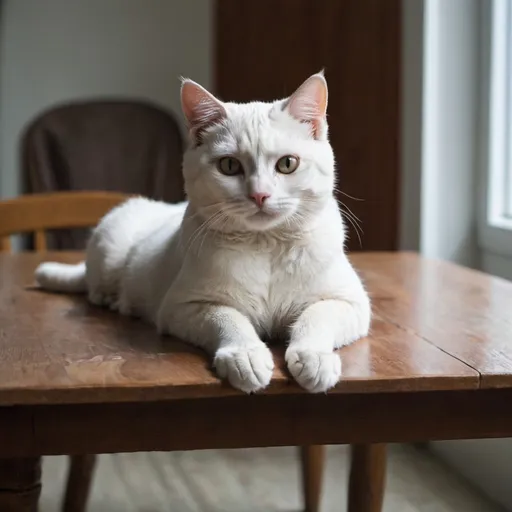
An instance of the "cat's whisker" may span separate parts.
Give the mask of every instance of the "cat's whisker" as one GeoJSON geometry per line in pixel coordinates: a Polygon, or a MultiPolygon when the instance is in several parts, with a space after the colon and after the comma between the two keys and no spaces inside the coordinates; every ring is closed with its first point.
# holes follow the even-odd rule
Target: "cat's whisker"
{"type": "Polygon", "coordinates": [[[217,232],[219,237],[222,236],[222,233],[225,227],[229,221],[230,220],[229,216],[226,215],[224,218],[224,222],[223,223],[220,227],[220,228],[217,232]]]}
{"type": "Polygon", "coordinates": [[[187,219],[191,219],[196,217],[200,215],[204,215],[207,214],[208,216],[208,210],[214,208],[215,210],[213,213],[220,207],[225,203],[223,202],[220,202],[216,203],[212,203],[207,205],[197,206],[196,209],[195,213],[191,214],[187,211],[187,219]]]}
{"type": "Polygon", "coordinates": [[[340,207],[340,210],[346,215],[348,215],[353,219],[359,223],[361,223],[362,222],[360,218],[356,216],[352,210],[345,204],[343,203],[339,203],[340,207]]]}
{"type": "Polygon", "coordinates": [[[207,219],[204,221],[197,227],[189,238],[185,253],[185,257],[187,255],[190,248],[195,238],[197,232],[201,230],[203,226],[207,223],[209,219],[207,219]]]}
{"type": "Polygon", "coordinates": [[[361,224],[361,222],[358,218],[354,216],[352,212],[348,211],[342,209],[342,213],[349,219],[350,219],[354,226],[357,226],[358,230],[363,234],[364,234],[361,224]]]}
{"type": "Polygon", "coordinates": [[[340,200],[341,205],[349,211],[353,218],[354,218],[360,222],[362,222],[360,218],[355,215],[353,211],[347,205],[341,201],[340,200]]]}
{"type": "Polygon", "coordinates": [[[218,212],[222,215],[217,216],[208,226],[208,227],[203,230],[203,234],[201,242],[199,247],[198,254],[198,258],[200,258],[200,254],[205,240],[207,235],[208,235],[208,231],[213,230],[214,232],[214,237],[217,232],[216,227],[221,221],[225,221],[230,218],[221,210],[218,212]]]}
{"type": "Polygon", "coordinates": [[[362,227],[360,225],[361,222],[352,212],[342,205],[340,205],[340,209],[342,213],[345,217],[348,217],[356,223],[357,223],[358,227],[362,227]]]}
{"type": "Polygon", "coordinates": [[[333,190],[338,193],[343,195],[353,200],[358,201],[365,201],[365,199],[352,196],[349,194],[336,187],[334,187],[333,190]]]}
{"type": "MultiPolygon", "coordinates": [[[[292,218],[296,221],[296,225],[300,233],[302,233],[305,231],[305,227],[307,218],[299,211],[297,211],[292,218]]],[[[291,223],[291,218],[290,220],[290,225],[291,223]]]]}
{"type": "Polygon", "coordinates": [[[208,225],[212,223],[215,219],[222,215],[222,210],[218,210],[218,211],[204,221],[193,233],[189,240],[189,242],[184,255],[184,259],[187,256],[190,250],[197,239],[201,234],[202,231],[208,229],[208,225]]]}
{"type": "Polygon", "coordinates": [[[363,233],[362,228],[352,216],[353,214],[350,213],[346,211],[341,208],[341,210],[345,217],[353,227],[355,231],[359,241],[360,246],[362,249],[362,240],[361,236],[363,233]]]}

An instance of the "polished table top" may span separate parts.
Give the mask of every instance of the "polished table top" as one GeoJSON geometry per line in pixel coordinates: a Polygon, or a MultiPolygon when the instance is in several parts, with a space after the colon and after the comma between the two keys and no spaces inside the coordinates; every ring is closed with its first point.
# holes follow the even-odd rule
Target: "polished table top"
{"type": "MultiPolygon", "coordinates": [[[[225,383],[219,381],[211,371],[209,358],[199,350],[172,338],[158,336],[153,327],[88,304],[85,297],[45,293],[34,287],[33,270],[42,260],[79,261],[82,255],[69,253],[0,255],[0,405],[15,405],[144,402],[185,398],[219,397],[241,394],[225,383]]],[[[512,283],[448,263],[425,259],[413,253],[359,253],[350,258],[363,277],[373,301],[374,315],[370,336],[340,350],[343,363],[343,378],[332,393],[384,393],[428,391],[471,390],[482,388],[512,387],[512,283]]],[[[304,393],[288,376],[283,363],[283,347],[275,347],[274,352],[277,365],[272,382],[264,394],[299,394],[304,393]]]]}

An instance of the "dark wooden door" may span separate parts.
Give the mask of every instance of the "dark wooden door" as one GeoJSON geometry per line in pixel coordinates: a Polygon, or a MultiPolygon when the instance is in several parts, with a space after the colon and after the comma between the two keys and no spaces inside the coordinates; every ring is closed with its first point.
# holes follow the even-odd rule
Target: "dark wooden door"
{"type": "MultiPolygon", "coordinates": [[[[360,200],[356,201],[338,192],[338,198],[360,219],[364,233],[361,237],[363,250],[396,250],[398,241],[399,187],[399,106],[400,64],[400,0],[217,0],[215,9],[216,53],[216,92],[221,98],[231,101],[270,100],[288,96],[308,76],[324,67],[329,87],[329,107],[330,138],[336,155],[340,190],[360,200]]],[[[354,228],[350,226],[348,247],[353,250],[362,249],[354,228]]]]}

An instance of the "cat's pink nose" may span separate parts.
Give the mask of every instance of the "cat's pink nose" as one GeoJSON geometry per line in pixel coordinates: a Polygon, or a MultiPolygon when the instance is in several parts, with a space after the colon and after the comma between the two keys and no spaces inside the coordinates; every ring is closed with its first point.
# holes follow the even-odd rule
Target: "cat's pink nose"
{"type": "Polygon", "coordinates": [[[249,195],[250,199],[259,207],[261,208],[266,200],[270,197],[270,194],[264,193],[253,193],[249,195]]]}

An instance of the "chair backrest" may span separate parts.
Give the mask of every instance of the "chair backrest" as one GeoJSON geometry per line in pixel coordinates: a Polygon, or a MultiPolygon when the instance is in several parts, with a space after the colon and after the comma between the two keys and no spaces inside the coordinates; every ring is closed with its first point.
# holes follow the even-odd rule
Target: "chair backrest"
{"type": "MultiPolygon", "coordinates": [[[[21,142],[21,156],[24,193],[43,193],[76,190],[89,190],[114,191],[139,195],[168,202],[178,202],[184,199],[184,189],[181,169],[183,146],[181,131],[178,123],[171,113],[147,102],[136,100],[95,100],[76,102],[55,107],[43,113],[28,126],[21,142]]],[[[82,229],[69,232],[50,233],[48,237],[49,247],[57,249],[83,249],[87,234],[82,229]]]]}
{"type": "Polygon", "coordinates": [[[60,192],[62,193],[38,194],[28,195],[0,202],[0,251],[11,251],[10,235],[32,232],[35,233],[35,251],[45,251],[47,247],[46,236],[46,230],[52,229],[92,227],[111,209],[130,197],[126,194],[110,192],[60,192]]]}

